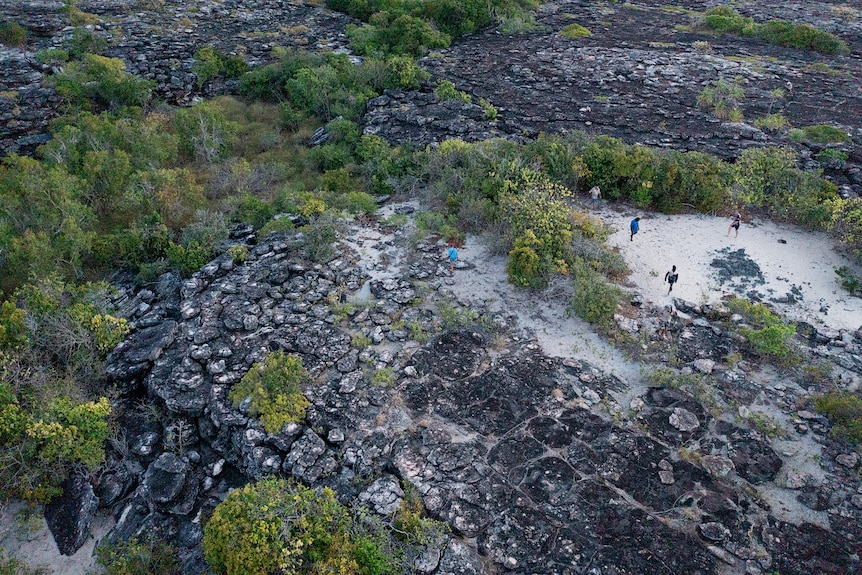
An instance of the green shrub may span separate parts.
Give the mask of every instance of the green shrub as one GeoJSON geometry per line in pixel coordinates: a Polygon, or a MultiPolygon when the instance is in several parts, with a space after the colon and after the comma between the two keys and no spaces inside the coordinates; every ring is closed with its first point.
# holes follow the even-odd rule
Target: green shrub
{"type": "Polygon", "coordinates": [[[334,218],[326,215],[319,215],[312,220],[308,225],[301,228],[305,235],[305,242],[302,248],[303,255],[308,259],[318,262],[326,262],[330,261],[335,257],[336,253],[334,246],[337,236],[338,227],[334,218]]]}
{"type": "Polygon", "coordinates": [[[245,222],[251,224],[254,228],[259,228],[272,218],[275,215],[273,206],[268,202],[248,193],[245,193],[234,199],[234,208],[232,212],[232,220],[239,222],[245,222]]]}
{"type": "Polygon", "coordinates": [[[257,575],[315,573],[384,575],[398,573],[398,551],[389,547],[384,529],[379,521],[361,515],[355,518],[347,508],[338,503],[332,490],[324,487],[320,492],[282,479],[270,478],[234,491],[215,510],[204,528],[203,546],[205,558],[215,573],[227,575],[257,575]]]}
{"type": "Polygon", "coordinates": [[[727,6],[716,6],[705,11],[703,18],[703,23],[706,27],[719,32],[729,32],[747,35],[751,35],[755,29],[755,25],[752,18],[743,17],[731,8],[727,6]]]}
{"type": "Polygon", "coordinates": [[[196,105],[178,110],[174,116],[173,123],[179,138],[179,149],[185,158],[197,160],[206,163],[212,163],[226,156],[230,150],[234,136],[237,130],[237,124],[227,120],[224,112],[213,102],[202,102],[196,105]]]}
{"type": "Polygon", "coordinates": [[[498,112],[496,108],[489,102],[483,98],[479,98],[479,104],[485,112],[485,119],[492,120],[492,121],[497,118],[498,112]]]}
{"type": "Polygon", "coordinates": [[[249,253],[248,248],[244,245],[240,244],[240,245],[231,246],[228,250],[228,253],[234,262],[239,263],[245,262],[248,258],[249,253]]]}
{"type": "Polygon", "coordinates": [[[295,228],[292,222],[288,217],[279,217],[273,219],[268,222],[259,230],[258,235],[262,238],[273,232],[286,232],[291,231],[295,228]]]}
{"type": "Polygon", "coordinates": [[[205,46],[197,51],[194,55],[195,61],[193,65],[192,70],[197,77],[198,86],[200,87],[208,80],[216,76],[220,73],[224,73],[229,78],[239,78],[248,71],[249,67],[247,63],[241,57],[233,55],[226,55],[214,48],[209,46],[205,46]]]}
{"type": "Polygon", "coordinates": [[[834,148],[827,148],[820,151],[816,156],[817,161],[827,166],[839,169],[844,166],[848,157],[848,153],[842,150],[834,148]]]}
{"type": "Polygon", "coordinates": [[[745,36],[756,36],[767,42],[778,45],[814,51],[826,54],[848,53],[849,49],[844,41],[831,33],[820,30],[805,24],[795,24],[781,20],[771,20],[762,24],[755,23],[753,19],[742,16],[728,6],[718,6],[706,10],[700,23],[702,27],[721,33],[733,33],[745,36]]]}
{"type": "Polygon", "coordinates": [[[104,568],[106,575],[175,575],[180,572],[180,566],[177,557],[177,551],[171,544],[148,537],[141,539],[134,537],[125,541],[120,541],[114,544],[103,542],[96,548],[95,553],[98,564],[104,568]]]}
{"type": "Polygon", "coordinates": [[[7,553],[5,549],[0,549],[0,575],[39,575],[43,572],[39,569],[32,569],[18,559],[7,556],[7,553]]]}
{"type": "Polygon", "coordinates": [[[0,44],[11,47],[24,48],[27,43],[27,34],[26,29],[17,23],[12,21],[3,21],[0,25],[0,44]]]}
{"type": "Polygon", "coordinates": [[[212,250],[208,247],[196,241],[189,242],[188,245],[178,244],[171,241],[165,250],[165,254],[168,260],[184,277],[188,277],[199,270],[211,260],[212,250]]]}
{"type": "Polygon", "coordinates": [[[785,116],[781,114],[767,114],[769,115],[758,118],[754,120],[754,125],[759,128],[771,131],[776,131],[789,126],[789,122],[785,116]]]}
{"type": "Polygon", "coordinates": [[[351,160],[351,155],[349,147],[344,144],[323,144],[312,149],[309,153],[309,158],[315,168],[322,171],[339,169],[345,166],[351,160]]]}
{"type": "Polygon", "coordinates": [[[590,30],[581,25],[576,23],[573,23],[566,26],[561,30],[560,34],[568,38],[574,39],[584,37],[592,35],[591,34],[590,30]]]}
{"type": "Polygon", "coordinates": [[[770,20],[759,27],[758,35],[766,41],[773,44],[783,46],[818,52],[824,54],[837,54],[850,52],[847,44],[840,38],[831,33],[818,29],[806,24],[794,24],[780,20],[770,20]]]}
{"type": "Polygon", "coordinates": [[[36,55],[37,61],[43,64],[58,66],[69,61],[69,54],[66,50],[58,49],[42,49],[36,55]]]}
{"type": "Polygon", "coordinates": [[[813,125],[797,129],[791,131],[791,139],[798,142],[806,142],[818,144],[841,143],[850,142],[850,137],[846,131],[829,125],[813,125]]]}
{"type": "Polygon", "coordinates": [[[107,42],[103,37],[92,31],[82,27],[78,27],[73,30],[71,37],[66,42],[64,47],[71,57],[75,59],[81,59],[87,54],[94,54],[99,55],[107,48],[107,42]]]}
{"type": "Polygon", "coordinates": [[[862,443],[862,396],[849,392],[834,392],[815,398],[815,409],[829,418],[833,425],[832,433],[835,437],[847,439],[855,443],[862,443]]]}
{"type": "MultiPolygon", "coordinates": [[[[839,278],[841,287],[847,291],[852,295],[862,295],[862,279],[858,278],[847,266],[842,266],[834,270],[836,274],[839,278]]],[[[2,326],[0,326],[0,343],[2,340],[2,326]]]]}
{"type": "Polygon", "coordinates": [[[28,344],[27,329],[25,322],[26,313],[24,309],[19,309],[15,304],[9,301],[4,301],[0,307],[0,350],[7,348],[18,348],[28,344]]]}
{"type": "Polygon", "coordinates": [[[384,368],[376,369],[373,373],[371,380],[374,385],[380,387],[390,387],[394,385],[397,380],[397,377],[391,367],[385,367],[384,368]]]}
{"type": "Polygon", "coordinates": [[[154,81],[141,78],[126,72],[125,63],[121,60],[87,53],[82,56],[80,61],[72,62],[66,65],[61,73],[54,77],[55,88],[60,95],[73,105],[84,106],[89,99],[105,107],[114,108],[121,106],[142,106],[149,102],[155,85],[154,81]]]}
{"type": "Polygon", "coordinates": [[[856,257],[858,261],[862,262],[862,199],[858,198],[838,199],[832,201],[832,216],[831,221],[832,231],[847,250],[856,257]]]}
{"type": "Polygon", "coordinates": [[[610,283],[587,262],[580,258],[575,258],[570,270],[574,278],[574,294],[571,304],[572,311],[584,320],[604,328],[609,328],[623,295],[619,287],[610,283]]]}
{"type": "Polygon", "coordinates": [[[728,308],[744,316],[748,322],[754,326],[753,328],[742,327],[740,332],[756,354],[780,360],[789,361],[796,351],[790,341],[796,330],[795,325],[783,323],[780,317],[762,303],[752,303],[742,298],[735,297],[727,301],[728,308]]]}
{"type": "Polygon", "coordinates": [[[437,83],[435,90],[435,93],[441,101],[451,101],[449,100],[462,101],[468,104],[472,102],[471,96],[465,92],[457,90],[454,84],[447,80],[442,80],[437,83]]]}
{"type": "Polygon", "coordinates": [[[235,406],[250,398],[249,413],[254,416],[258,416],[265,429],[271,433],[278,433],[285,424],[300,421],[305,417],[305,410],[311,404],[302,392],[301,385],[309,381],[309,375],[298,356],[279,351],[268,355],[264,361],[255,363],[238,384],[231,390],[229,397],[235,406]]]}

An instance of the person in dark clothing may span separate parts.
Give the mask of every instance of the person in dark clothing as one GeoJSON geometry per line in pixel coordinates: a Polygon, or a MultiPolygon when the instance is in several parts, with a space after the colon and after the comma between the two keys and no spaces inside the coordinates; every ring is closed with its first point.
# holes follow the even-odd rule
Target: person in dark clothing
{"type": "Polygon", "coordinates": [[[676,283],[678,279],[678,275],[675,264],[670,271],[666,272],[665,281],[669,283],[669,289],[668,294],[670,294],[672,290],[674,283],[676,283]]]}
{"type": "Polygon", "coordinates": [[[735,230],[735,237],[738,237],[738,234],[741,222],[741,214],[737,211],[734,216],[731,224],[726,235],[728,238],[731,230],[735,230]]]}
{"type": "Polygon", "coordinates": [[[640,217],[637,217],[632,220],[630,224],[630,228],[631,232],[630,241],[633,241],[633,236],[638,233],[639,229],[639,225],[640,217]]]}

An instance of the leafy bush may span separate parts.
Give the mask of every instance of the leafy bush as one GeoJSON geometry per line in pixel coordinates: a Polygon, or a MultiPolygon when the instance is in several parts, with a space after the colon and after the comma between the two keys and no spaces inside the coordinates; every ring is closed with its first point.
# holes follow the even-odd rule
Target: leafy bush
{"type": "Polygon", "coordinates": [[[36,53],[37,62],[38,61],[43,64],[58,66],[69,61],[69,54],[66,50],[58,49],[43,49],[36,53]]]}
{"type": "Polygon", "coordinates": [[[26,46],[27,40],[27,34],[26,29],[16,22],[10,21],[3,21],[0,25],[0,44],[11,47],[22,48],[26,46]]]}
{"type": "MultiPolygon", "coordinates": [[[[839,277],[841,286],[852,295],[862,295],[862,279],[858,278],[847,266],[842,266],[834,270],[836,274],[839,277]]],[[[0,326],[0,342],[2,342],[2,326],[0,326]]]]}
{"type": "Polygon", "coordinates": [[[152,537],[134,538],[112,544],[105,542],[101,543],[95,550],[97,563],[105,569],[106,575],[177,575],[180,571],[180,566],[177,557],[177,550],[170,544],[152,537]]]}
{"type": "Polygon", "coordinates": [[[204,528],[203,548],[206,560],[216,573],[228,575],[256,575],[313,573],[394,575],[399,570],[397,552],[389,547],[383,525],[369,517],[353,517],[349,510],[337,502],[333,490],[325,488],[318,492],[298,484],[275,478],[270,478],[234,491],[215,510],[204,528]]]}
{"type": "Polygon", "coordinates": [[[326,262],[330,261],[337,255],[333,245],[337,238],[338,227],[334,218],[326,215],[320,215],[315,218],[306,226],[302,228],[305,235],[305,243],[302,248],[303,255],[310,260],[318,262],[326,262]]]}
{"type": "Polygon", "coordinates": [[[226,156],[230,149],[237,127],[236,123],[228,121],[223,110],[211,102],[202,102],[194,106],[178,110],[173,119],[173,124],[179,137],[179,150],[186,158],[195,159],[202,162],[211,163],[226,156]]]}
{"type": "Polygon", "coordinates": [[[806,24],[793,24],[789,22],[780,20],[770,20],[759,27],[758,34],[761,38],[770,43],[783,46],[818,52],[824,54],[837,54],[850,52],[847,44],[840,38],[831,33],[818,29],[806,24]]]}
{"type": "Polygon", "coordinates": [[[239,263],[245,262],[248,258],[249,253],[247,246],[240,244],[242,245],[235,245],[228,249],[228,253],[234,262],[239,263]]]}
{"type": "Polygon", "coordinates": [[[814,51],[826,54],[848,53],[849,49],[844,41],[831,33],[817,29],[806,24],[795,24],[781,20],[771,20],[762,24],[755,23],[753,19],[742,16],[728,6],[718,6],[706,10],[700,23],[702,27],[721,33],[733,33],[745,36],[756,36],[767,42],[778,45],[814,51]]]}
{"type": "Polygon", "coordinates": [[[76,59],[81,59],[88,54],[101,54],[107,46],[106,40],[101,36],[93,31],[80,27],[76,27],[73,31],[71,36],[67,41],[64,46],[69,55],[76,59]]]}
{"type": "Polygon", "coordinates": [[[266,430],[271,433],[278,433],[285,424],[300,421],[305,417],[305,410],[311,404],[302,393],[300,386],[309,380],[309,375],[298,356],[279,351],[268,355],[264,361],[255,363],[238,384],[231,390],[229,397],[236,406],[249,398],[249,414],[259,417],[266,430]]]}
{"type": "Polygon", "coordinates": [[[862,396],[849,392],[834,392],[815,398],[815,409],[829,418],[833,425],[832,433],[835,437],[847,439],[855,443],[862,443],[862,396]]]}
{"type": "Polygon", "coordinates": [[[759,128],[771,131],[776,131],[789,126],[789,122],[785,116],[781,114],[769,114],[754,120],[754,125],[759,128]]]}
{"type": "Polygon", "coordinates": [[[795,333],[795,325],[783,323],[780,317],[762,303],[752,303],[747,300],[735,297],[727,302],[728,308],[744,316],[748,322],[752,324],[754,328],[742,327],[740,332],[756,354],[780,360],[789,361],[796,351],[791,345],[790,340],[795,333]]]}
{"type": "Polygon", "coordinates": [[[437,83],[435,90],[435,93],[441,101],[462,101],[466,103],[471,103],[472,99],[470,95],[465,92],[457,90],[454,84],[447,80],[442,80],[437,83]]]}
{"type": "Polygon", "coordinates": [[[65,66],[62,72],[54,77],[54,82],[57,92],[70,103],[77,106],[85,106],[89,100],[112,109],[122,106],[142,106],[149,102],[155,85],[154,81],[141,78],[126,72],[125,63],[121,60],[87,53],[82,56],[80,61],[72,62],[65,66]]]}
{"type": "Polygon", "coordinates": [[[229,78],[238,78],[247,72],[249,68],[248,64],[239,56],[231,55],[226,55],[214,48],[209,46],[205,46],[197,51],[194,55],[195,61],[193,65],[192,70],[197,77],[197,82],[199,87],[203,85],[208,80],[216,76],[220,73],[224,73],[229,78]]]}
{"type": "Polygon", "coordinates": [[[591,34],[590,30],[581,25],[576,23],[573,23],[566,26],[561,30],[560,34],[568,38],[574,39],[584,37],[592,35],[591,34]]]}
{"type": "Polygon", "coordinates": [[[856,257],[858,261],[862,262],[862,198],[851,198],[845,200],[841,199],[833,201],[833,208],[831,225],[833,232],[848,251],[856,257]]]}
{"type": "Polygon", "coordinates": [[[606,281],[603,276],[587,262],[580,258],[575,258],[570,270],[574,278],[574,294],[571,304],[572,311],[580,317],[589,322],[605,328],[610,326],[622,298],[622,290],[617,286],[606,281]]]}
{"type": "Polygon", "coordinates": [[[0,350],[7,348],[18,348],[28,344],[29,340],[27,336],[27,327],[25,323],[26,312],[22,309],[18,308],[15,304],[9,301],[4,301],[0,307],[0,350]]]}
{"type": "Polygon", "coordinates": [[[818,144],[841,143],[850,142],[850,137],[846,131],[829,125],[813,125],[797,129],[791,131],[791,139],[798,142],[808,142],[818,144]]]}
{"type": "Polygon", "coordinates": [[[168,260],[184,277],[188,277],[199,270],[211,260],[212,250],[199,242],[195,241],[190,242],[186,245],[178,244],[171,241],[164,252],[168,260]]]}

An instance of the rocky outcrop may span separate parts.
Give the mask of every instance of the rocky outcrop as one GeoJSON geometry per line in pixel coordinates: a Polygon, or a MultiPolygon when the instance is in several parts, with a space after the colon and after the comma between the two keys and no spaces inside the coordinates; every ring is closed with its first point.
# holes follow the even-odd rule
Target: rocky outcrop
{"type": "MultiPolygon", "coordinates": [[[[288,475],[310,485],[332,487],[342,501],[364,506],[386,517],[398,508],[408,484],[419,493],[428,512],[453,528],[445,543],[428,549],[414,561],[425,573],[584,572],[766,573],[780,565],[782,573],[802,575],[810,565],[825,573],[858,571],[862,512],[857,456],[828,436],[828,420],[797,408],[804,395],[794,384],[767,388],[749,378],[746,363],[729,370],[714,349],[733,354],[742,349],[724,325],[729,313],[679,301],[680,314],[668,332],[681,343],[682,372],[716,378],[714,398],[694,388],[646,388],[624,410],[617,399],[630,391],[629,383],[578,360],[546,357],[525,331],[512,331],[513,317],[471,310],[469,328],[445,328],[433,309],[446,294],[446,269],[439,264],[439,245],[419,243],[398,275],[370,278],[355,262],[363,256],[347,248],[329,263],[315,264],[300,258],[301,234],[274,234],[250,247],[250,258],[240,266],[225,256],[211,262],[163,301],[152,289],[122,295],[123,307],[133,312],[135,332],[111,356],[108,373],[131,394],[145,391],[167,415],[159,425],[134,409],[125,416],[129,454],[115,459],[98,488],[119,520],[111,537],[126,537],[152,529],[180,547],[187,574],[201,567],[199,519],[233,487],[270,474],[288,475]],[[228,401],[229,390],[257,360],[276,349],[298,354],[315,380],[303,390],[312,403],[305,420],[269,434],[242,404],[228,401]],[[810,438],[824,446],[824,474],[805,479],[792,452],[780,449],[747,417],[734,418],[715,408],[743,397],[748,405],[762,399],[789,411],[798,423],[784,429],[787,438],[810,438]],[[815,522],[790,522],[781,505],[790,499],[813,511],[815,522]],[[365,282],[374,298],[366,307],[343,305],[365,282]],[[809,549],[806,562],[794,566],[795,549],[809,549]],[[421,308],[415,306],[419,282],[427,288],[421,308]],[[827,556],[813,551],[819,544],[834,549],[827,556]],[[373,373],[385,368],[393,378],[377,379],[373,373]],[[507,346],[491,345],[506,333],[507,346]],[[141,308],[141,294],[151,302],[141,308]]],[[[846,342],[829,348],[854,358],[862,347],[856,335],[812,329],[809,341],[846,342]]],[[[645,338],[656,338],[655,308],[643,301],[634,322],[645,338]]]]}
{"type": "Polygon", "coordinates": [[[81,548],[90,536],[90,528],[100,500],[95,496],[93,487],[88,479],[82,474],[73,474],[61,484],[62,494],[44,507],[44,514],[46,522],[61,554],[66,555],[72,555],[81,548]]]}

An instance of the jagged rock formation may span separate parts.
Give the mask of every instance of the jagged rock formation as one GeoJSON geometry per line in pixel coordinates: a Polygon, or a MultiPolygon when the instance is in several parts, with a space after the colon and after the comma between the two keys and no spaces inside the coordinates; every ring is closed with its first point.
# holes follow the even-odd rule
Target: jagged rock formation
{"type": "MultiPolygon", "coordinates": [[[[684,315],[670,328],[681,343],[679,358],[692,369],[716,374],[717,402],[749,404],[766,399],[795,414],[790,436],[812,438],[825,449],[818,477],[800,475],[761,431],[712,412],[701,399],[671,388],[648,388],[623,407],[616,402],[631,384],[580,361],[546,357],[526,333],[509,331],[514,319],[498,313],[466,329],[443,329],[431,309],[447,293],[436,245],[422,244],[402,263],[403,274],[370,280],[374,304],[342,318],[335,313],[343,295],[357,292],[368,277],[354,262],[359,256],[347,250],[328,264],[310,264],[299,257],[302,234],[272,235],[253,247],[248,261],[239,266],[223,255],[176,289],[130,293],[123,304],[135,320],[136,331],[111,354],[109,375],[127,390],[141,389],[167,410],[159,422],[134,409],[126,412],[126,451],[103,477],[98,491],[118,520],[112,537],[126,537],[152,528],[181,547],[187,574],[201,570],[199,517],[221,499],[228,488],[274,472],[334,489],[343,502],[356,501],[385,516],[393,511],[403,496],[399,482],[413,484],[429,511],[454,529],[445,544],[416,559],[417,570],[430,573],[660,573],[849,573],[858,570],[862,519],[858,455],[829,439],[826,419],[795,407],[816,385],[804,388],[792,382],[767,388],[752,378],[750,366],[722,367],[721,356],[738,350],[738,341],[713,320],[724,316],[722,310],[677,302],[684,315]],[[278,348],[300,355],[316,381],[304,390],[312,404],[306,421],[269,434],[244,409],[227,401],[228,391],[254,363],[278,348]],[[390,368],[396,377],[391,388],[374,382],[371,368],[390,368]],[[798,507],[809,509],[808,520],[789,522],[792,512],[781,507],[794,498],[798,507]],[[373,344],[361,350],[351,345],[351,334],[362,333],[373,344]],[[417,307],[417,286],[420,281],[434,289],[417,307]],[[439,333],[424,345],[415,339],[419,333],[439,333]]],[[[812,330],[805,336],[826,354],[842,357],[849,374],[862,375],[862,333],[812,330]]],[[[654,332],[654,309],[647,305],[635,323],[636,330],[654,332]]],[[[391,241],[375,244],[381,250],[398,251],[391,241]]]]}

